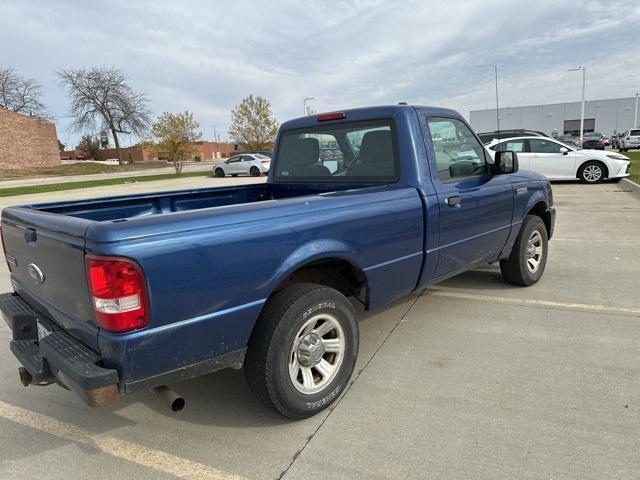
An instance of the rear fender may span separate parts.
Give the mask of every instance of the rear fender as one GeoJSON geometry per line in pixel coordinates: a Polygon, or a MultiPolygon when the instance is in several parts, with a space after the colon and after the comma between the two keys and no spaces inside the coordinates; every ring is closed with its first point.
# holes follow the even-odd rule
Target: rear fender
{"type": "Polygon", "coordinates": [[[267,297],[271,295],[278,286],[289,276],[302,267],[316,261],[328,259],[336,259],[343,260],[351,264],[362,273],[366,284],[367,280],[366,275],[356,252],[353,248],[346,243],[331,239],[317,239],[306,243],[296,249],[282,262],[280,266],[263,287],[267,292],[267,297]]]}

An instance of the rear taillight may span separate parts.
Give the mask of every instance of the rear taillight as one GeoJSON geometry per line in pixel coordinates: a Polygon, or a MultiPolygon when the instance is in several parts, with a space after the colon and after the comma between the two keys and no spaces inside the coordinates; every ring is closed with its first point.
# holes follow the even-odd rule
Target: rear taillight
{"type": "Polygon", "coordinates": [[[261,163],[264,164],[270,164],[271,160],[261,160],[261,163]]]}
{"type": "Polygon", "coordinates": [[[11,265],[7,256],[7,252],[5,243],[2,231],[2,229],[0,226],[0,242],[2,246],[2,251],[9,270],[11,273],[11,265]]]}
{"type": "Polygon", "coordinates": [[[148,305],[144,277],[141,269],[136,263],[129,259],[118,257],[107,257],[87,255],[85,259],[88,281],[97,323],[99,327],[112,332],[124,332],[142,328],[148,324],[148,305]]]}

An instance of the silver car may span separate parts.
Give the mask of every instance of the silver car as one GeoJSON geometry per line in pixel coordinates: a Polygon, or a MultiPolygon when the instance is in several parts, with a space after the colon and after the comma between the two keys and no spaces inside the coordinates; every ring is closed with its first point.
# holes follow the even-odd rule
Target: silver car
{"type": "Polygon", "coordinates": [[[243,154],[234,156],[221,163],[214,165],[212,172],[214,176],[222,178],[228,175],[235,177],[241,174],[250,175],[255,177],[268,173],[270,166],[271,159],[263,154],[256,153],[254,154],[243,154]]]}
{"type": "Polygon", "coordinates": [[[620,151],[627,151],[633,149],[640,149],[640,129],[631,129],[626,131],[623,135],[619,140],[619,145],[618,147],[620,151]]]}

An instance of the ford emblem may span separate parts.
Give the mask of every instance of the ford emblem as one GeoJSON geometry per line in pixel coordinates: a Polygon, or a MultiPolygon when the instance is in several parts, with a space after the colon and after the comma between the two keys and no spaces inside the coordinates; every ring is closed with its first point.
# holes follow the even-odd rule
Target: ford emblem
{"type": "Polygon", "coordinates": [[[28,265],[28,271],[29,275],[35,283],[40,284],[41,284],[45,281],[45,277],[44,274],[38,265],[34,263],[32,263],[28,265]]]}

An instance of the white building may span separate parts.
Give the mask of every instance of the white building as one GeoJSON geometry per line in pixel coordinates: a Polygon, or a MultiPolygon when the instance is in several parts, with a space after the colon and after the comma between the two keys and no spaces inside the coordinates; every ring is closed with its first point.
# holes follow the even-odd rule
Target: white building
{"type": "MultiPolygon", "coordinates": [[[[498,115],[500,122],[500,129],[521,129],[538,130],[551,135],[557,134],[561,135],[568,134],[579,136],[581,102],[576,102],[516,107],[507,107],[498,109],[498,115]]],[[[618,132],[622,132],[634,127],[634,119],[636,115],[636,97],[585,101],[585,114],[584,129],[585,133],[597,132],[607,135],[618,132]]],[[[477,133],[489,132],[497,130],[496,108],[492,109],[470,111],[470,124],[477,133]]]]}

